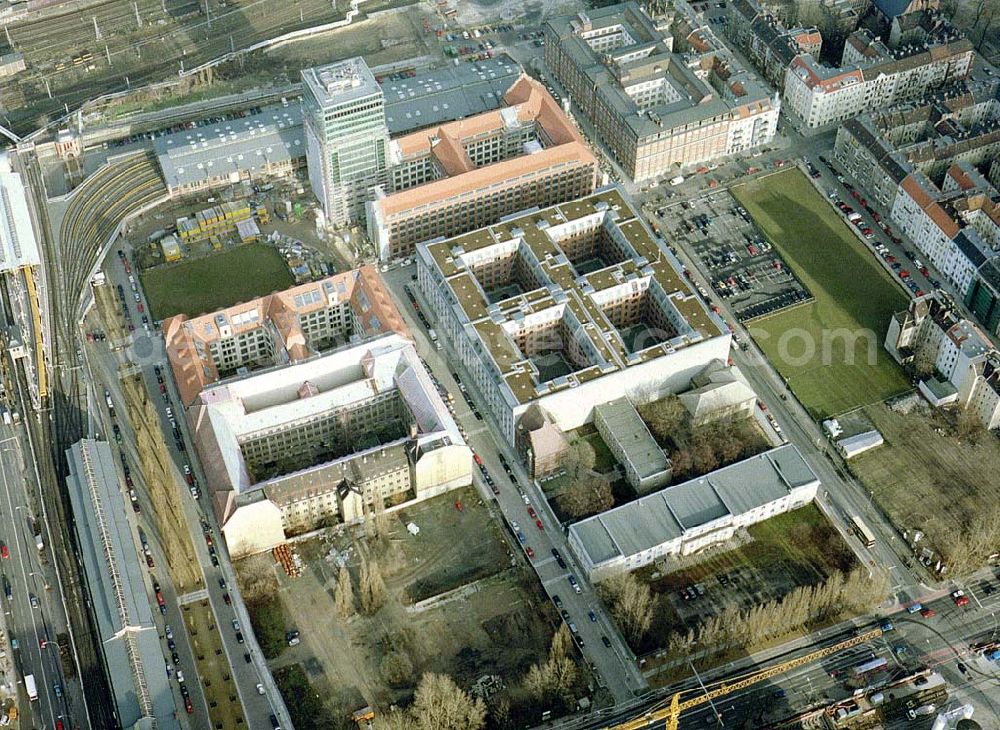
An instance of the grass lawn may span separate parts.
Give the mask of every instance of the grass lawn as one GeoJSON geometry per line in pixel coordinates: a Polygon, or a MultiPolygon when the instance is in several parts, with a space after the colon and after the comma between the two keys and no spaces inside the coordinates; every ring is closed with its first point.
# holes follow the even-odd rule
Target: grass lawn
{"type": "Polygon", "coordinates": [[[800,171],[791,170],[734,188],[733,195],[746,209],[815,298],[812,302],[751,323],[750,333],[811,415],[818,419],[882,400],[910,388],[906,377],[881,346],[892,314],[905,308],[908,301],[901,290],[800,171]]]}
{"type": "Polygon", "coordinates": [[[250,244],[172,266],[152,269],[141,274],[142,283],[154,320],[158,321],[182,313],[192,317],[290,287],[294,281],[283,259],[273,248],[262,244],[250,244]]]}

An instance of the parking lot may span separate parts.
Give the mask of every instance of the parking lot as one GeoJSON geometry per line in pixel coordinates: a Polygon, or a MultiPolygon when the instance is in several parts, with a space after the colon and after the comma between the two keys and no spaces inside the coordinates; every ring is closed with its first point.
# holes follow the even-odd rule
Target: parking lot
{"type": "Polygon", "coordinates": [[[673,230],[697,259],[710,279],[715,294],[727,302],[740,321],[745,322],[809,300],[811,296],[756,226],[747,212],[725,190],[713,195],[659,209],[665,230],[673,230]]]}

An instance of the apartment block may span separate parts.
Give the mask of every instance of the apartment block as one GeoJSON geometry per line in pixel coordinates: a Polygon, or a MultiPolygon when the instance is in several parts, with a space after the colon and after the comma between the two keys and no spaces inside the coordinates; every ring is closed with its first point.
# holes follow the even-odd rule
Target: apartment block
{"type": "Polygon", "coordinates": [[[962,317],[948,297],[941,292],[913,299],[908,309],[893,316],[885,340],[885,347],[898,363],[905,364],[920,359],[933,365],[936,375],[924,379],[918,386],[922,394],[935,406],[954,404],[974,414],[986,429],[1000,427],[1000,354],[983,331],[972,322],[962,317]]]}
{"type": "Polygon", "coordinates": [[[780,102],[763,81],[742,67],[708,26],[695,27],[685,39],[691,50],[683,55],[672,52],[674,38],[654,23],[635,1],[548,19],[545,25],[545,61],[549,70],[566,88],[583,115],[596,127],[598,134],[629,178],[638,182],[676,173],[678,168],[692,166],[769,143],[775,134],[780,102]]]}
{"type": "Polygon", "coordinates": [[[409,339],[396,334],[387,334],[291,365],[213,385],[200,393],[188,414],[210,494],[231,554],[240,555],[268,550],[291,536],[329,525],[358,520],[378,504],[390,508],[472,484],[472,454],[409,339]]]}
{"type": "Polygon", "coordinates": [[[592,193],[598,184],[599,166],[580,134],[542,85],[523,74],[504,94],[502,108],[392,139],[389,149],[391,179],[388,191],[377,187],[374,200],[367,203],[368,233],[384,262],[413,254],[416,242],[457,235],[495,222],[506,215],[532,207],[542,207],[592,193]]]}
{"type": "Polygon", "coordinates": [[[822,36],[816,27],[785,28],[779,20],[753,0],[733,0],[729,5],[729,21],[726,27],[727,35],[737,48],[741,50],[768,82],[780,90],[784,87],[785,74],[793,59],[802,53],[818,57],[822,48],[822,36]]]}
{"type": "Polygon", "coordinates": [[[927,13],[920,40],[891,47],[866,29],[857,31],[848,36],[839,68],[825,66],[812,55],[802,54],[793,59],[786,73],[783,98],[785,105],[811,128],[841,122],[871,110],[922,99],[930,92],[967,77],[973,62],[973,47],[942,15],[927,13]]]}
{"type": "Polygon", "coordinates": [[[409,337],[409,331],[374,267],[366,266],[190,319],[184,314],[165,319],[162,328],[168,357],[183,404],[189,406],[207,385],[248,371],[299,362],[341,345],[392,332],[409,337]]]}
{"type": "Polygon", "coordinates": [[[815,498],[820,481],[793,444],[787,444],[681,484],[671,486],[569,526],[568,545],[590,580],[596,582],[649,565],[659,560],[682,557],[733,538],[740,530],[777,515],[805,506],[815,498]]]}
{"type": "Polygon", "coordinates": [[[520,417],[534,404],[544,409],[563,432],[592,421],[594,406],[625,396],[638,403],[682,390],[713,359],[727,360],[731,337],[722,323],[709,311],[681,274],[681,265],[652,233],[618,188],[609,188],[576,200],[508,218],[502,222],[440,242],[417,244],[418,283],[431,309],[437,330],[483,394],[482,408],[495,417],[504,436],[514,445],[520,417]]]}
{"type": "Polygon", "coordinates": [[[1000,196],[995,185],[996,158],[1000,151],[1000,104],[997,85],[961,82],[931,95],[924,103],[902,105],[847,121],[838,131],[834,153],[838,162],[859,182],[866,195],[882,209],[890,212],[894,226],[911,237],[921,255],[943,274],[955,292],[989,332],[1000,332],[1000,279],[997,256],[1000,251],[998,203],[1000,196]]]}

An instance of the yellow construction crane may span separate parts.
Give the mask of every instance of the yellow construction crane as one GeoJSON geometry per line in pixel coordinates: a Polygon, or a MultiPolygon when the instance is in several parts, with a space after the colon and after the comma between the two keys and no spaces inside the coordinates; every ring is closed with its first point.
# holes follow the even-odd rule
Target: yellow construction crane
{"type": "MultiPolygon", "coordinates": [[[[607,727],[603,730],[638,730],[662,725],[667,730],[677,730],[681,713],[750,686],[843,650],[882,636],[882,629],[875,629],[858,635],[839,643],[784,662],[757,672],[745,675],[728,682],[719,682],[716,686],[688,699],[681,700],[681,692],[675,693],[667,705],[653,708],[645,714],[617,725],[607,727]]],[[[690,692],[699,690],[684,690],[690,692]]]]}

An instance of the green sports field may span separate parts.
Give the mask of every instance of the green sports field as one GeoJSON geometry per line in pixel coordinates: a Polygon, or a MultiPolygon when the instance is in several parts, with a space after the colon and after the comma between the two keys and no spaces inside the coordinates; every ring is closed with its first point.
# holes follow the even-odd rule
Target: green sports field
{"type": "Polygon", "coordinates": [[[250,244],[171,266],[154,268],[141,274],[141,281],[154,318],[159,321],[180,313],[193,317],[290,287],[294,282],[285,262],[275,249],[262,244],[250,244]]]}
{"type": "Polygon", "coordinates": [[[907,306],[907,297],[800,171],[791,170],[734,188],[732,192],[812,294],[814,301],[750,323],[750,332],[777,370],[784,376],[798,399],[817,420],[867,404],[879,401],[910,388],[902,370],[889,357],[882,345],[891,315],[907,306]]]}

